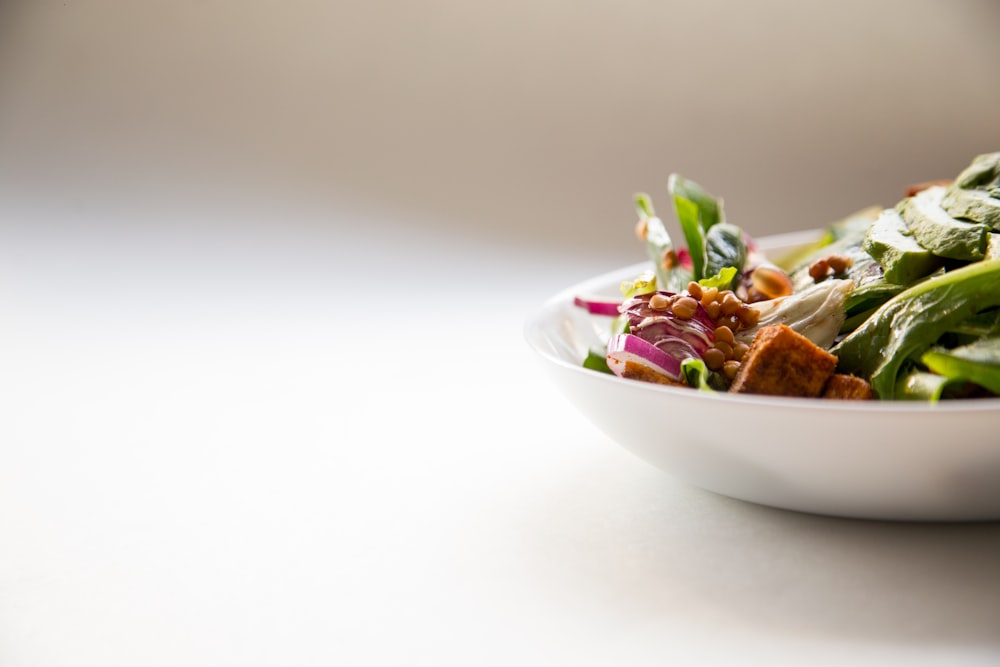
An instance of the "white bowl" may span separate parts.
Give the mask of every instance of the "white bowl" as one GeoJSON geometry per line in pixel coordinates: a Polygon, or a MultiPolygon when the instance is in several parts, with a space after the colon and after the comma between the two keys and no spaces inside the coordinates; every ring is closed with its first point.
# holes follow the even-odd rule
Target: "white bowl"
{"type": "MultiPolygon", "coordinates": [[[[580,294],[618,296],[620,282],[632,279],[649,264],[641,263],[599,276],[569,288],[552,297],[526,321],[524,333],[552,381],[586,418],[613,440],[647,462],[688,483],[727,496],[779,508],[844,517],[896,520],[964,521],[1000,519],[1000,399],[955,400],[938,403],[835,401],[709,393],[624,379],[582,368],[588,349],[601,346],[609,324],[608,317],[593,316],[573,304],[573,297],[580,294]]],[[[774,257],[817,236],[816,231],[758,239],[762,248],[774,257]]]]}

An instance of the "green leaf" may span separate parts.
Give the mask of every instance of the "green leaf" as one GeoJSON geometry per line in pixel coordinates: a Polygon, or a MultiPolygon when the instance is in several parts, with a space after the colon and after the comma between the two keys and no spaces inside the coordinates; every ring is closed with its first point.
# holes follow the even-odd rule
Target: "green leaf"
{"type": "Polygon", "coordinates": [[[661,219],[655,216],[651,198],[647,194],[639,192],[632,197],[640,220],[644,222],[646,227],[645,244],[648,256],[653,265],[660,289],[676,292],[680,291],[690,280],[690,274],[678,264],[676,257],[676,252],[668,231],[661,219]]]}
{"type": "Polygon", "coordinates": [[[603,350],[589,350],[587,355],[583,362],[583,367],[600,372],[613,374],[607,363],[606,354],[603,350]]]}
{"type": "Polygon", "coordinates": [[[668,181],[668,188],[673,196],[685,199],[695,204],[699,209],[702,228],[706,231],[719,222],[724,220],[723,206],[721,200],[711,195],[696,182],[686,179],[677,174],[672,174],[668,181]]]}
{"type": "Polygon", "coordinates": [[[979,340],[973,343],[952,349],[934,348],[923,354],[920,359],[931,371],[954,381],[968,381],[980,386],[995,394],[1000,394],[1000,338],[993,337],[979,340]]]}
{"type": "Polygon", "coordinates": [[[668,189],[673,199],[674,208],[683,233],[692,260],[693,276],[696,281],[705,277],[706,249],[705,237],[709,229],[723,220],[723,211],[721,202],[709,194],[695,182],[685,179],[677,174],[671,174],[668,180],[668,189]]]}
{"type": "Polygon", "coordinates": [[[945,389],[950,381],[946,377],[922,371],[915,371],[901,377],[897,384],[895,395],[897,399],[903,400],[924,401],[935,403],[940,400],[945,389]]]}
{"type": "Polygon", "coordinates": [[[705,250],[706,260],[704,271],[705,276],[713,276],[717,275],[726,268],[733,268],[734,272],[728,284],[718,285],[719,289],[728,289],[732,288],[738,274],[743,270],[746,260],[748,250],[740,227],[721,221],[708,230],[705,237],[705,250]]]}
{"type": "Polygon", "coordinates": [[[916,359],[937,343],[940,336],[954,329],[977,314],[1000,305],[1000,290],[996,287],[1000,279],[1000,260],[985,260],[970,264],[922,282],[893,297],[831,350],[839,359],[838,368],[840,372],[850,373],[869,379],[876,394],[882,399],[894,398],[900,368],[909,359],[916,359]]]}
{"type": "Polygon", "coordinates": [[[697,282],[703,287],[715,287],[721,290],[729,289],[738,273],[736,268],[731,266],[721,268],[719,272],[712,276],[701,279],[697,282]]]}
{"type": "Polygon", "coordinates": [[[623,281],[620,285],[620,290],[625,298],[630,298],[639,295],[651,293],[657,291],[657,276],[651,271],[645,271],[638,276],[632,281],[623,281]]]}
{"type": "Polygon", "coordinates": [[[681,371],[688,385],[695,388],[705,391],[714,391],[709,383],[710,373],[703,360],[699,358],[690,357],[681,362],[681,371]]]}
{"type": "Polygon", "coordinates": [[[656,217],[651,197],[647,193],[635,193],[633,200],[638,214],[640,218],[647,218],[656,217]]]}

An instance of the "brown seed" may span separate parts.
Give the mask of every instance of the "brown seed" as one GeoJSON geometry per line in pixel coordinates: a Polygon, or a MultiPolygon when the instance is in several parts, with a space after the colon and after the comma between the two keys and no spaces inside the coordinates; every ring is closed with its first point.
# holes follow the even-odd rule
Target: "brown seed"
{"type": "Polygon", "coordinates": [[[737,361],[742,361],[742,360],[749,348],[749,346],[742,342],[736,342],[733,347],[733,353],[732,358],[737,361]]]}
{"type": "Polygon", "coordinates": [[[751,282],[754,289],[761,294],[771,299],[792,294],[793,288],[791,281],[787,274],[778,267],[770,264],[761,264],[751,274],[751,282]]]}
{"type": "Polygon", "coordinates": [[[740,329],[740,322],[735,315],[723,315],[721,313],[715,321],[716,327],[725,326],[731,330],[735,331],[740,329]]]}
{"type": "Polygon", "coordinates": [[[689,319],[695,315],[699,304],[696,300],[690,297],[683,296],[675,300],[671,306],[671,309],[675,316],[681,319],[689,319]]]}
{"type": "Polygon", "coordinates": [[[718,301],[711,301],[705,305],[703,301],[704,306],[711,320],[715,320],[719,318],[721,305],[718,301]]]}
{"type": "Polygon", "coordinates": [[[841,274],[853,263],[850,257],[842,255],[832,255],[827,260],[830,268],[834,274],[841,274]]]}
{"type": "Polygon", "coordinates": [[[721,308],[720,310],[723,315],[732,315],[738,312],[739,309],[743,302],[731,292],[726,292],[721,301],[721,308]]]}
{"type": "Polygon", "coordinates": [[[669,297],[660,293],[654,293],[650,298],[649,303],[649,307],[654,310],[663,311],[668,309],[671,305],[671,301],[669,297]]]}
{"type": "Polygon", "coordinates": [[[741,365],[739,361],[731,360],[724,361],[722,368],[722,373],[728,380],[732,380],[736,377],[741,365]]]}
{"type": "Polygon", "coordinates": [[[715,287],[709,287],[703,289],[701,300],[702,304],[707,306],[710,303],[715,302],[718,296],[718,289],[715,287]]]}
{"type": "Polygon", "coordinates": [[[716,342],[721,341],[731,344],[734,342],[734,334],[730,327],[726,326],[719,326],[714,331],[714,339],[716,342]]]}
{"type": "Polygon", "coordinates": [[[687,287],[687,291],[690,296],[695,299],[700,301],[703,295],[703,291],[701,285],[695,281],[690,281],[687,287]]]}
{"type": "Polygon", "coordinates": [[[636,224],[635,229],[635,233],[637,237],[640,241],[645,241],[648,235],[648,220],[644,218],[639,220],[636,224]]]}
{"type": "Polygon", "coordinates": [[[743,305],[738,312],[737,316],[744,326],[746,328],[750,328],[755,326],[759,323],[760,314],[758,310],[743,305]]]}
{"type": "Polygon", "coordinates": [[[732,358],[733,354],[733,347],[729,343],[722,341],[716,341],[714,344],[715,348],[721,351],[724,355],[727,360],[732,358]]]}
{"type": "Polygon", "coordinates": [[[706,366],[709,370],[718,371],[722,368],[726,361],[724,353],[720,350],[716,348],[709,348],[705,353],[703,357],[706,366]]]}
{"type": "Polygon", "coordinates": [[[825,278],[829,272],[830,267],[826,259],[818,259],[809,266],[808,272],[815,282],[819,282],[825,278]]]}

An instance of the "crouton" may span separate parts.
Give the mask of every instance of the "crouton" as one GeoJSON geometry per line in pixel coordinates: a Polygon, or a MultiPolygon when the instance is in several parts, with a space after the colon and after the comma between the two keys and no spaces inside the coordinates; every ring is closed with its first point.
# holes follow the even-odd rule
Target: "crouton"
{"type": "Polygon", "coordinates": [[[868,400],[875,398],[871,385],[864,379],[856,376],[844,374],[834,374],[827,381],[820,398],[829,399],[868,400]]]}
{"type": "Polygon", "coordinates": [[[819,397],[837,365],[837,357],[812,342],[786,325],[776,324],[762,327],[756,334],[730,387],[730,392],[784,396],[819,397]]]}

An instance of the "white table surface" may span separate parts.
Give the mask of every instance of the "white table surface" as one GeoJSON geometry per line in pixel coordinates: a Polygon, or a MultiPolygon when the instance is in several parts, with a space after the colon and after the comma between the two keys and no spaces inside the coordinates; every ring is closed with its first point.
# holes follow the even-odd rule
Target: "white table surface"
{"type": "MultiPolygon", "coordinates": [[[[1000,525],[895,525],[815,517],[754,506],[691,488],[631,456],[589,425],[548,384],[520,333],[524,316],[550,293],[606,266],[432,232],[406,231],[405,221],[353,219],[373,233],[348,235],[305,225],[235,232],[225,227],[9,224],[0,243],[0,363],[5,416],[0,425],[0,664],[9,667],[200,665],[816,665],[993,665],[1000,661],[1000,525]]],[[[5,221],[27,219],[8,208],[5,221]]]]}

